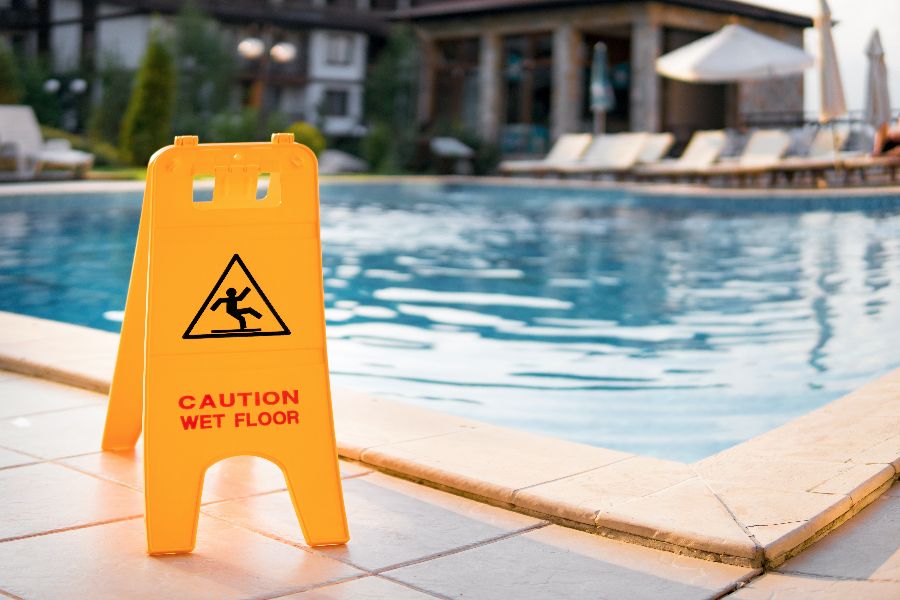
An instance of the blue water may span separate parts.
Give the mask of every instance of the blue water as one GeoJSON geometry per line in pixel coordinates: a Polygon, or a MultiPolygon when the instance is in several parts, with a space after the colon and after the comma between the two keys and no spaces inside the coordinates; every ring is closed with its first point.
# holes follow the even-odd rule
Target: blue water
{"type": "MultiPolygon", "coordinates": [[[[825,403],[900,364],[895,332],[900,331],[900,198],[739,200],[638,196],[623,192],[467,186],[326,184],[321,193],[329,351],[335,384],[474,418],[587,443],[678,460],[694,461],[772,428],[825,403]]],[[[0,197],[0,309],[117,331],[120,326],[140,207],[140,194],[0,197]]]]}

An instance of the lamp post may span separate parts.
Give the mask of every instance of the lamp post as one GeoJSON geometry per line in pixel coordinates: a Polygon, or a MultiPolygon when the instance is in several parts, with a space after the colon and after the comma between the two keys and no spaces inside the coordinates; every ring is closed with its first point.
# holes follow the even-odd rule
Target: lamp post
{"type": "Polygon", "coordinates": [[[295,60],[297,53],[297,49],[295,45],[289,42],[278,42],[273,44],[273,37],[271,28],[267,27],[262,30],[261,37],[247,37],[240,41],[237,46],[238,53],[245,59],[258,64],[257,74],[252,85],[250,95],[250,105],[257,108],[260,126],[264,125],[267,114],[267,108],[266,95],[270,71],[271,61],[280,64],[285,64],[295,60]]]}

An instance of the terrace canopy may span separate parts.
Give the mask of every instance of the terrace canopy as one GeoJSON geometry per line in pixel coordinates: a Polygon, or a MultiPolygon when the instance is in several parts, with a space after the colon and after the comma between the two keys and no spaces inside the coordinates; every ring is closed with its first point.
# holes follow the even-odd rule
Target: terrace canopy
{"type": "Polygon", "coordinates": [[[688,44],[658,58],[656,64],[657,72],[671,78],[689,82],[715,83],[772,78],[798,74],[815,64],[814,57],[802,49],[769,37],[737,24],[729,24],[717,32],[688,44]]]}

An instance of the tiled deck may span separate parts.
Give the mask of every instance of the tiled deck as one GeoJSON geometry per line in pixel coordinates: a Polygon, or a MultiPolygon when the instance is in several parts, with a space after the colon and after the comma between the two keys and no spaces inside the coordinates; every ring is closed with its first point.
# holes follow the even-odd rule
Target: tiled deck
{"type": "Polygon", "coordinates": [[[22,598],[326,598],[330,599],[483,598],[718,598],[744,585],[733,598],[796,598],[815,594],[819,597],[900,598],[900,487],[895,486],[853,520],[777,570],[760,576],[761,570],[701,560],[584,533],[375,472],[355,462],[341,462],[352,541],[345,547],[310,549],[304,545],[280,471],[268,461],[247,457],[231,459],[212,467],[206,478],[196,552],[183,557],[147,557],[145,551],[140,453],[98,453],[105,408],[104,395],[7,372],[0,372],[0,541],[0,594],[22,598]]]}

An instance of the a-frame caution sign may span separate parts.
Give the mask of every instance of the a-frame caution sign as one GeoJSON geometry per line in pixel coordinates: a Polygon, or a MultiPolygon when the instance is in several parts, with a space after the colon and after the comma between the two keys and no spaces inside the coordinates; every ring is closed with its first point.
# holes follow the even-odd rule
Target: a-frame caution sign
{"type": "Polygon", "coordinates": [[[150,162],[134,261],[103,439],[103,450],[132,449],[143,431],[147,542],[149,554],[183,553],[194,549],[205,472],[210,465],[233,456],[253,455],[270,461],[281,467],[305,541],[311,546],[341,544],[349,541],[333,425],[325,328],[316,159],[309,149],[294,142],[292,134],[275,134],[271,143],[199,144],[196,137],[183,136],[154,155],[150,162]],[[198,175],[214,175],[215,185],[211,202],[193,202],[193,182],[198,175]],[[257,198],[259,173],[272,174],[265,198],[257,198]]]}
{"type": "Polygon", "coordinates": [[[202,305],[183,334],[184,339],[286,335],[290,335],[290,331],[238,254],[234,254],[202,305]]]}

